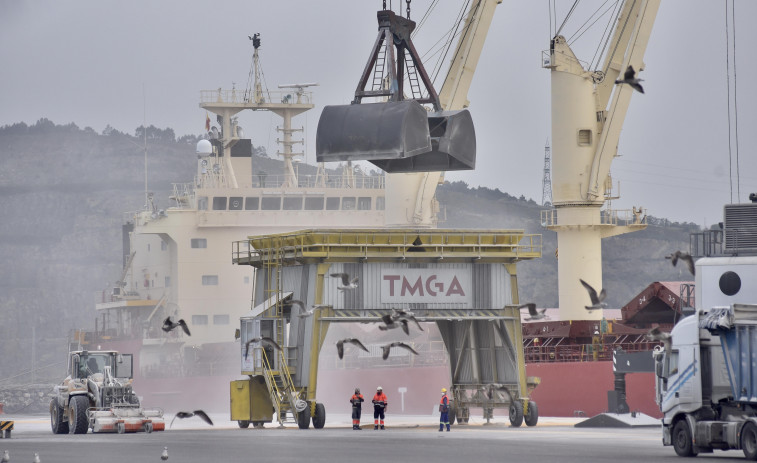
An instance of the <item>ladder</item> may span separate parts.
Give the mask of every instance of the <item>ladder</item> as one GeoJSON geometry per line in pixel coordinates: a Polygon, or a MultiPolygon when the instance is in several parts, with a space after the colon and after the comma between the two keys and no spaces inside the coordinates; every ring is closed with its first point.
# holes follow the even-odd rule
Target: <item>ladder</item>
{"type": "Polygon", "coordinates": [[[299,393],[295,387],[287,364],[284,352],[279,352],[279,368],[277,369],[273,366],[273,362],[268,357],[264,349],[260,348],[262,353],[263,365],[263,372],[267,387],[271,398],[278,422],[282,425],[286,422],[297,422],[297,413],[303,410],[307,404],[299,398],[299,393]]]}
{"type": "Polygon", "coordinates": [[[414,62],[413,57],[406,53],[405,57],[406,75],[411,89],[412,99],[419,99],[423,98],[422,92],[419,81],[417,69],[414,62]]]}
{"type": "Polygon", "coordinates": [[[384,78],[384,74],[386,59],[387,47],[392,46],[392,42],[387,40],[385,36],[384,43],[381,47],[380,45],[378,50],[375,64],[371,90],[379,90],[383,89],[384,84],[383,82],[384,78]]]}

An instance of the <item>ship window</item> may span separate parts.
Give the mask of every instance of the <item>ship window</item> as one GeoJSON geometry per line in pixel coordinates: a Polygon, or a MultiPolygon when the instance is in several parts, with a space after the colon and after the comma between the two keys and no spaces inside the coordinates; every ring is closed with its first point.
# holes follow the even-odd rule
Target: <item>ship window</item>
{"type": "Polygon", "coordinates": [[[150,252],[151,250],[151,244],[148,243],[147,246],[147,251],[150,252]]]}
{"type": "Polygon", "coordinates": [[[334,197],[332,198],[326,198],[326,210],[337,210],[339,209],[340,199],[339,197],[334,197]]]}
{"type": "Polygon", "coordinates": [[[286,197],[283,201],[283,210],[302,210],[303,199],[302,197],[286,197]]]}
{"type": "Polygon", "coordinates": [[[191,239],[191,248],[196,248],[198,249],[203,248],[207,248],[207,240],[204,238],[194,238],[196,239],[191,239]]]}
{"type": "Polygon", "coordinates": [[[376,200],[376,210],[385,210],[385,197],[377,197],[376,200]]]}
{"type": "Polygon", "coordinates": [[[305,210],[323,210],[325,201],[323,197],[310,197],[305,199],[305,210]]]}
{"type": "Polygon", "coordinates": [[[228,325],[230,322],[230,318],[228,314],[215,314],[217,315],[213,315],[213,324],[216,325],[228,325]]]}
{"type": "Polygon", "coordinates": [[[343,198],[342,199],[342,210],[355,210],[356,208],[356,199],[353,197],[345,197],[343,198]]]}
{"type": "Polygon", "coordinates": [[[227,201],[227,197],[213,197],[213,202],[212,206],[213,210],[226,210],[227,201]]]}
{"type": "Polygon", "coordinates": [[[259,208],[259,198],[257,197],[246,197],[245,202],[245,210],[258,210],[259,208]]]}
{"type": "Polygon", "coordinates": [[[197,209],[202,211],[207,210],[208,202],[208,198],[203,196],[204,197],[198,197],[197,202],[197,209]]]}
{"type": "Polygon", "coordinates": [[[167,248],[167,243],[165,241],[161,241],[161,251],[165,251],[167,248]]]}
{"type": "Polygon", "coordinates": [[[359,197],[358,200],[358,210],[370,210],[371,208],[371,198],[369,197],[359,197]]]}
{"type": "Polygon", "coordinates": [[[230,197],[229,200],[229,210],[242,210],[243,202],[243,198],[241,197],[230,197]]]}
{"type": "Polygon", "coordinates": [[[208,323],[208,316],[206,315],[192,315],[192,324],[195,325],[207,325],[208,323]]]}
{"type": "Polygon", "coordinates": [[[164,287],[166,288],[170,288],[171,282],[170,276],[165,276],[164,279],[164,287]]]}
{"type": "Polygon", "coordinates": [[[592,143],[592,134],[591,130],[587,129],[580,129],[578,132],[578,146],[590,146],[592,143]]]}
{"type": "Polygon", "coordinates": [[[202,278],[202,285],[218,285],[218,275],[203,275],[202,278]]]}
{"type": "Polygon", "coordinates": [[[261,203],[261,210],[281,210],[281,197],[263,197],[261,203]]]}
{"type": "Polygon", "coordinates": [[[245,276],[243,280],[245,285],[250,283],[250,278],[249,276],[245,276]]]}

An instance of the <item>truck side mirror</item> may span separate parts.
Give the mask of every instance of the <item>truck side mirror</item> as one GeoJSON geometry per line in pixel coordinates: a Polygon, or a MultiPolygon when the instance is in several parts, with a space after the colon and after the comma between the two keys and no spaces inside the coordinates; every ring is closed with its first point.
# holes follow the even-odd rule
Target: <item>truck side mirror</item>
{"type": "Polygon", "coordinates": [[[657,377],[660,378],[664,378],[664,373],[663,362],[659,361],[655,363],[655,372],[657,377]]]}

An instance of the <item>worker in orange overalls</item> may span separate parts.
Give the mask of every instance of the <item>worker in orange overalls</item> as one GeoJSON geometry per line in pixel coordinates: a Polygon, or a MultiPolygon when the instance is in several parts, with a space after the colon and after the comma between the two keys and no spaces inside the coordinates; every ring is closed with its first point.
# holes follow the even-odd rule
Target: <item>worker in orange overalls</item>
{"type": "Polygon", "coordinates": [[[450,406],[446,387],[441,389],[442,396],[440,401],[439,410],[441,414],[440,417],[440,425],[439,432],[442,432],[445,424],[448,432],[450,431],[449,412],[450,406]]]}
{"type": "Polygon", "coordinates": [[[384,430],[384,424],[385,412],[388,405],[388,401],[387,397],[383,392],[382,386],[378,386],[377,391],[373,398],[372,402],[374,405],[374,430],[379,429],[379,425],[382,430],[384,430]]]}
{"type": "Polygon", "coordinates": [[[360,388],[355,388],[355,391],[350,400],[352,407],[352,414],[353,430],[361,430],[360,425],[362,402],[364,402],[364,397],[360,392],[360,388]]]}

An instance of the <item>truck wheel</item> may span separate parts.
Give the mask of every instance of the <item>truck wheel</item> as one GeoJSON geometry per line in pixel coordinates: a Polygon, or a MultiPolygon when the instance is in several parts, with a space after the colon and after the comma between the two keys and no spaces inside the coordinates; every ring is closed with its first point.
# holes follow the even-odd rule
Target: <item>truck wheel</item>
{"type": "Polygon", "coordinates": [[[509,416],[510,422],[513,427],[518,427],[522,425],[524,417],[523,408],[523,404],[518,400],[513,400],[510,405],[509,410],[509,416]]]}
{"type": "Polygon", "coordinates": [[[527,426],[535,426],[538,421],[538,408],[536,403],[532,401],[529,401],[528,404],[527,412],[525,416],[525,422],[527,426]]]}
{"type": "Polygon", "coordinates": [[[324,405],[321,403],[316,403],[315,411],[315,415],[314,415],[312,420],[314,428],[318,429],[322,429],[324,427],[326,419],[326,414],[324,405]]]}
{"type": "Polygon", "coordinates": [[[746,423],[741,432],[741,445],[746,459],[753,461],[757,460],[757,425],[750,421],[746,423]]]}
{"type": "Polygon", "coordinates": [[[448,415],[448,419],[451,426],[452,425],[455,423],[456,417],[456,410],[454,407],[450,407],[448,415]]]}
{"type": "Polygon", "coordinates": [[[249,427],[250,423],[249,421],[245,420],[239,420],[241,421],[237,421],[239,428],[245,429],[249,427]]]}
{"type": "Polygon", "coordinates": [[[297,420],[299,429],[308,429],[310,424],[311,419],[310,412],[310,408],[309,406],[297,414],[297,420]]]}
{"type": "Polygon", "coordinates": [[[687,422],[685,419],[680,419],[676,424],[673,430],[672,439],[675,452],[682,457],[689,457],[696,456],[698,452],[695,452],[693,445],[691,431],[687,422]]]}
{"type": "Polygon", "coordinates": [[[89,401],[86,395],[78,395],[71,397],[69,404],[69,434],[86,434],[89,426],[87,412],[89,405],[89,401]]]}
{"type": "Polygon", "coordinates": [[[69,433],[69,429],[68,422],[64,422],[64,409],[57,404],[57,399],[53,398],[50,403],[50,410],[51,426],[53,434],[65,434],[69,433]]]}

